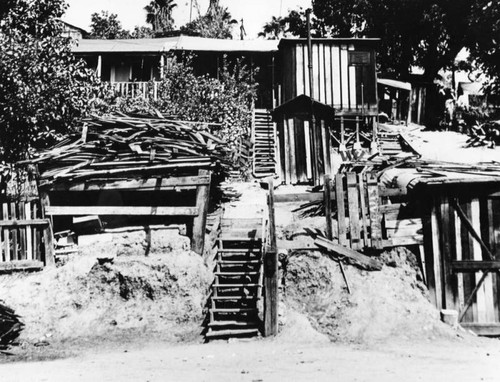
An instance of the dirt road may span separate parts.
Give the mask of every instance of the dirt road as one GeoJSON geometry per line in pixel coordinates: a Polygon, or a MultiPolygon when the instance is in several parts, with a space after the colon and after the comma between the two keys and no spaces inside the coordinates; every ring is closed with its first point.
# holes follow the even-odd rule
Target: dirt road
{"type": "Polygon", "coordinates": [[[331,344],[299,344],[260,340],[261,341],[186,345],[149,344],[140,348],[121,347],[106,351],[89,352],[74,358],[44,362],[0,364],[0,380],[4,382],[27,381],[214,381],[425,381],[499,381],[500,341],[493,340],[471,344],[458,343],[382,344],[368,348],[331,344]]]}

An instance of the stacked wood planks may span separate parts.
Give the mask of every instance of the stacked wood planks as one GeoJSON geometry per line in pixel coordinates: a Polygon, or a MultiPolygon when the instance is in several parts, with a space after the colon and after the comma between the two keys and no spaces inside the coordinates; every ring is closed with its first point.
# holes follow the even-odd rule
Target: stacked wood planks
{"type": "Polygon", "coordinates": [[[184,172],[195,173],[200,169],[213,169],[217,163],[225,163],[226,153],[225,143],[211,132],[208,124],[177,121],[156,116],[136,116],[121,114],[114,114],[101,117],[95,116],[83,121],[80,132],[71,134],[51,149],[41,153],[34,159],[26,162],[38,164],[41,172],[41,185],[57,181],[69,182],[77,179],[122,176],[138,173],[144,174],[184,172]]]}

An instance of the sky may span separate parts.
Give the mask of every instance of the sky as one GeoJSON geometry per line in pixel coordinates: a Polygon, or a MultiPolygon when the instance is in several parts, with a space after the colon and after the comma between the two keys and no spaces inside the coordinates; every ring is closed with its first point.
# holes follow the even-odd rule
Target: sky
{"type": "MultiPolygon", "coordinates": [[[[132,29],[137,25],[145,25],[145,16],[144,7],[151,0],[65,0],[70,6],[62,20],[82,28],[89,30],[90,18],[91,14],[103,10],[115,13],[125,29],[132,29]]],[[[247,34],[247,38],[256,38],[264,23],[270,20],[272,16],[285,16],[290,9],[305,8],[311,7],[311,0],[220,0],[220,4],[227,7],[234,19],[239,20],[244,19],[244,24],[247,34]]],[[[177,27],[189,22],[191,0],[176,0],[177,6],[172,13],[177,27]]],[[[203,15],[208,7],[209,0],[193,0],[193,18],[198,15],[197,4],[200,11],[203,15]]]]}

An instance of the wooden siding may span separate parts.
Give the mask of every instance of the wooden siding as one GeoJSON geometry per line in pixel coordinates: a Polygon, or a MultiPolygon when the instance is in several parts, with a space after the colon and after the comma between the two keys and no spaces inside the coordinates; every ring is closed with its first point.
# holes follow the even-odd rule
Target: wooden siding
{"type": "MultiPolygon", "coordinates": [[[[358,46],[354,43],[340,43],[334,40],[312,41],[312,57],[314,90],[313,99],[336,108],[342,113],[360,113],[362,109],[362,97],[364,100],[366,114],[374,114],[377,110],[375,55],[374,49],[363,45],[358,46]],[[370,64],[352,64],[349,54],[356,53],[365,52],[370,64]],[[364,97],[361,94],[363,83],[364,97]]],[[[299,40],[293,43],[281,46],[282,56],[282,104],[302,94],[310,96],[307,41],[299,40]]]]}

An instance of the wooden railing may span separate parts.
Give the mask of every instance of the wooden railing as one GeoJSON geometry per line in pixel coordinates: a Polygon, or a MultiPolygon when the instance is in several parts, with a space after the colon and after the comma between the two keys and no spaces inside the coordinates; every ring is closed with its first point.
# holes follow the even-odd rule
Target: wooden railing
{"type": "Polygon", "coordinates": [[[35,201],[5,202],[0,205],[0,229],[1,233],[0,258],[0,271],[27,270],[41,269],[45,265],[49,264],[53,262],[53,247],[51,226],[49,220],[42,218],[43,214],[39,206],[39,201],[35,201]]]}
{"type": "Polygon", "coordinates": [[[158,100],[158,91],[160,82],[152,81],[147,82],[110,82],[109,85],[112,90],[116,92],[117,95],[124,97],[141,97],[145,99],[149,99],[158,100]]]}

